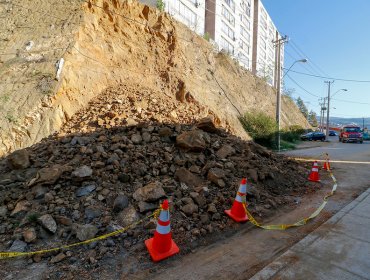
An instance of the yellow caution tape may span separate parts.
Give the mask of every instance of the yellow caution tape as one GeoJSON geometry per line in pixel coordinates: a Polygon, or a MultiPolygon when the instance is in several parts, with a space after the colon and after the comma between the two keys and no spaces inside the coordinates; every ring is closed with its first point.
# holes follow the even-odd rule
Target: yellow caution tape
{"type": "Polygon", "coordinates": [[[267,225],[263,225],[257,222],[247,209],[245,203],[243,203],[246,213],[251,223],[256,226],[267,230],[285,230],[292,227],[297,227],[305,225],[309,221],[314,218],[317,217],[327,204],[329,197],[331,197],[335,192],[337,188],[337,181],[330,169],[328,171],[334,183],[333,187],[330,193],[329,193],[324,196],[322,204],[308,217],[300,220],[292,224],[267,225]]]}
{"type": "Polygon", "coordinates": [[[53,248],[30,252],[0,252],[0,260],[5,259],[24,256],[29,256],[48,253],[70,248],[87,244],[97,241],[100,241],[108,238],[114,236],[121,234],[131,228],[135,226],[152,217],[153,217],[157,218],[162,208],[161,206],[160,208],[156,210],[150,215],[125,227],[110,233],[106,234],[87,240],[71,244],[53,248]]]}

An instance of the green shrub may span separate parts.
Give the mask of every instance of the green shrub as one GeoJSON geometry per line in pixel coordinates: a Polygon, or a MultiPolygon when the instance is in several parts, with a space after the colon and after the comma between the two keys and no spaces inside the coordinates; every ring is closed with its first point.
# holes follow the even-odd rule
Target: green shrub
{"type": "Polygon", "coordinates": [[[163,0],[157,0],[157,1],[156,5],[159,10],[163,12],[165,8],[165,4],[163,0]]]}
{"type": "Polygon", "coordinates": [[[208,41],[210,40],[210,34],[207,32],[205,32],[203,36],[204,39],[208,41]]]}
{"type": "Polygon", "coordinates": [[[274,119],[262,112],[252,111],[253,112],[248,112],[244,114],[245,115],[239,118],[239,119],[243,127],[246,131],[253,139],[257,143],[266,147],[271,148],[276,148],[276,141],[277,125],[274,119]]]}

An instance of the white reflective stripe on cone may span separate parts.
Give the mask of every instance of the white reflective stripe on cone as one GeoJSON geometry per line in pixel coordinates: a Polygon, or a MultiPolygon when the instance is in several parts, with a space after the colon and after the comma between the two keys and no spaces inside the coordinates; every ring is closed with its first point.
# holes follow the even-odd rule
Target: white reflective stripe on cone
{"type": "Polygon", "coordinates": [[[237,201],[241,203],[245,202],[245,196],[241,197],[240,195],[237,195],[235,199],[237,201]],[[243,199],[244,197],[244,201],[243,199]]]}
{"type": "Polygon", "coordinates": [[[241,186],[240,184],[239,191],[239,192],[245,194],[246,192],[246,184],[242,184],[241,186]]]}
{"type": "Polygon", "coordinates": [[[166,222],[170,220],[170,218],[169,211],[167,210],[162,210],[160,213],[159,220],[164,221],[162,222],[166,222]]]}
{"type": "Polygon", "coordinates": [[[171,229],[170,230],[170,225],[164,226],[157,224],[157,226],[156,231],[161,234],[166,234],[170,233],[171,229]]]}
{"type": "Polygon", "coordinates": [[[312,168],[313,173],[314,172],[318,172],[318,168],[312,168]]]}

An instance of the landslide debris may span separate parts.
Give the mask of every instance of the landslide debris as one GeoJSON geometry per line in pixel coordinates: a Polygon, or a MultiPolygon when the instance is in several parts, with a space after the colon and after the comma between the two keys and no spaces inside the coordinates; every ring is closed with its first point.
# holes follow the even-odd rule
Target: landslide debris
{"type": "MultiPolygon", "coordinates": [[[[171,203],[171,224],[175,241],[185,250],[194,241],[211,236],[236,226],[222,211],[230,207],[242,177],[248,177],[247,206],[255,216],[261,218],[271,215],[277,208],[293,204],[295,198],[312,189],[306,181],[307,169],[301,164],[271,152],[260,146],[229,134],[218,126],[214,114],[194,101],[181,102],[141,85],[127,83],[107,90],[90,102],[88,107],[78,112],[63,128],[61,132],[47,138],[27,149],[18,151],[1,160],[0,168],[0,251],[12,250],[29,251],[85,240],[110,232],[139,220],[154,211],[166,196],[171,203]]],[[[113,256],[122,250],[139,252],[146,257],[143,241],[151,236],[157,222],[151,219],[129,230],[120,236],[52,255],[35,256],[27,262],[38,262],[45,257],[52,264],[63,263],[66,259],[70,263],[84,263],[95,268],[103,264],[99,261],[106,256],[113,256]]]]}

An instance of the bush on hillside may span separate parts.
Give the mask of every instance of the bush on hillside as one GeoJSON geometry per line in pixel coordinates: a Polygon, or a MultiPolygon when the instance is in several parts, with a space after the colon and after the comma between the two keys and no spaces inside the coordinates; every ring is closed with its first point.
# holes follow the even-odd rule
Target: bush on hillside
{"type": "Polygon", "coordinates": [[[257,143],[266,147],[271,148],[276,148],[276,141],[277,125],[274,119],[262,112],[253,111],[251,112],[246,112],[243,117],[238,118],[246,131],[253,139],[257,143]]]}

